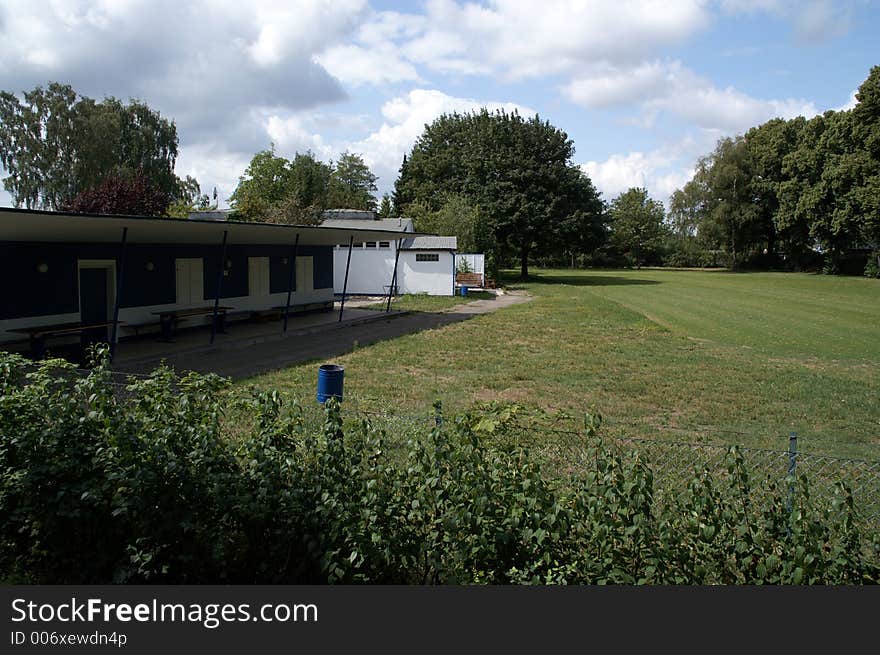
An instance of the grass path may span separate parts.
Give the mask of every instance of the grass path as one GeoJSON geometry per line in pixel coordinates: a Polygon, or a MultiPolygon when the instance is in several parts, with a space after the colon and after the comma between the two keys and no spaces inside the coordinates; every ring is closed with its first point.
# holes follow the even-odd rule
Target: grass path
{"type": "MultiPolygon", "coordinates": [[[[606,418],[608,429],[615,434],[784,449],[789,431],[798,431],[804,451],[880,460],[880,281],[793,274],[733,274],[710,272],[645,270],[641,271],[539,271],[535,279],[520,285],[536,297],[533,301],[461,323],[376,344],[337,359],[346,366],[346,394],[357,398],[361,408],[424,412],[437,397],[452,411],[477,401],[500,400],[578,412],[595,405],[606,418]]],[[[306,399],[314,394],[316,368],[314,362],[255,378],[251,383],[284,389],[306,399]]]]}

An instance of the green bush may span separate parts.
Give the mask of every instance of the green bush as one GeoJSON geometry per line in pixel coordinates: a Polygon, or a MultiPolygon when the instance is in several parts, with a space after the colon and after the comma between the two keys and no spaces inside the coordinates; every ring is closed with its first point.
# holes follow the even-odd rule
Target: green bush
{"type": "Polygon", "coordinates": [[[878,582],[878,538],[870,545],[857,528],[857,508],[843,485],[834,503],[813,500],[808,482],[801,478],[790,512],[788,490],[766,485],[766,502],[754,503],[750,479],[737,450],[732,448],[724,476],[696,470],[687,492],[665,505],[656,498],[651,465],[636,453],[622,453],[601,442],[597,420],[586,423],[583,463],[574,477],[547,476],[539,457],[521,445],[527,435],[516,406],[482,406],[404,442],[367,420],[343,421],[339,404],[327,401],[321,426],[310,425],[297,403],[285,403],[277,393],[235,394],[221,378],[191,374],[180,378],[164,367],[124,388],[114,384],[101,352],[91,374],[79,378],[70,365],[56,359],[34,366],[18,356],[0,354],[0,574],[8,581],[35,583],[222,583],[581,584],[758,584],[854,584],[878,582]]]}

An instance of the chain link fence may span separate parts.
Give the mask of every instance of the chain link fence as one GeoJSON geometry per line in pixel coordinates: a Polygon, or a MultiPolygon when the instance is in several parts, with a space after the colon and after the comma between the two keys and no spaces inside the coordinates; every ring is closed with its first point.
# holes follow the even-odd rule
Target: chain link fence
{"type": "MultiPolygon", "coordinates": [[[[798,451],[796,438],[792,434],[789,451],[736,447],[749,474],[753,494],[762,495],[773,484],[780,489],[794,488],[791,484],[793,478],[806,477],[813,498],[828,500],[838,492],[838,484],[843,483],[849,488],[862,523],[867,530],[880,532],[880,461],[845,458],[798,451]]],[[[722,482],[727,478],[731,445],[604,435],[601,429],[602,441],[624,454],[638,453],[652,470],[657,499],[662,502],[686,491],[690,482],[706,470],[722,482]]],[[[562,479],[583,472],[591,463],[590,448],[596,441],[583,429],[525,423],[511,425],[510,436],[520,445],[526,446],[542,459],[544,471],[550,476],[562,479]]],[[[367,421],[388,435],[387,445],[391,453],[401,450],[408,439],[422,437],[435,426],[454,421],[455,417],[431,408],[420,411],[397,412],[388,403],[346,394],[343,404],[343,418],[347,421],[367,421]]],[[[298,411],[304,424],[319,429],[324,419],[322,407],[313,396],[298,400],[298,411]]],[[[134,380],[145,376],[113,373],[113,383],[120,399],[129,398],[128,385],[134,380]]],[[[70,382],[89,374],[89,370],[67,370],[61,376],[70,382]]],[[[247,386],[232,387],[232,394],[250,393],[247,386]]]]}

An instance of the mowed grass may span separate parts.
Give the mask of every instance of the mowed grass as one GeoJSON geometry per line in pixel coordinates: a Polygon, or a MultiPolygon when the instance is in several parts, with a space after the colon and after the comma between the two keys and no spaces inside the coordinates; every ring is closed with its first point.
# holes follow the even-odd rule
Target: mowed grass
{"type": "MultiPolygon", "coordinates": [[[[426,294],[405,294],[392,299],[391,308],[396,310],[419,311],[439,311],[477,300],[494,298],[493,294],[483,291],[472,291],[466,296],[434,296],[426,294]]],[[[361,306],[360,309],[385,310],[387,306],[387,301],[361,306]]]]}
{"type": "MultiPolygon", "coordinates": [[[[547,271],[538,271],[527,283],[509,282],[534,296],[533,301],[459,323],[363,348],[333,360],[346,366],[345,393],[362,409],[411,413],[427,412],[435,399],[442,400],[447,411],[461,410],[477,401],[512,401],[531,406],[579,413],[594,407],[603,414],[607,434],[785,449],[790,431],[798,432],[801,450],[839,456],[880,460],[880,280],[797,274],[648,270],[636,271],[547,271]]],[[[310,363],[253,378],[249,383],[286,390],[306,399],[314,397],[316,364],[310,363]]]]}

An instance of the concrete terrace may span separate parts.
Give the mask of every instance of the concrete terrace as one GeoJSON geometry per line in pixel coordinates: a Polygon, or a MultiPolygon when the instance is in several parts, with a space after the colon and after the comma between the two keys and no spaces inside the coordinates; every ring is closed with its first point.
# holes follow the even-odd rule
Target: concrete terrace
{"type": "Polygon", "coordinates": [[[123,373],[147,373],[164,361],[178,371],[211,372],[238,380],[308,361],[331,358],[351,351],[355,348],[425,330],[434,329],[529,300],[525,294],[504,294],[489,300],[472,301],[440,312],[383,312],[361,309],[357,307],[378,300],[346,301],[342,323],[338,322],[338,303],[335,311],[290,317],[287,334],[281,334],[281,323],[277,320],[259,323],[235,322],[228,325],[227,334],[217,334],[213,346],[208,343],[210,331],[207,327],[182,331],[176,335],[173,343],[165,343],[152,336],[118,344],[113,370],[123,373]]]}

